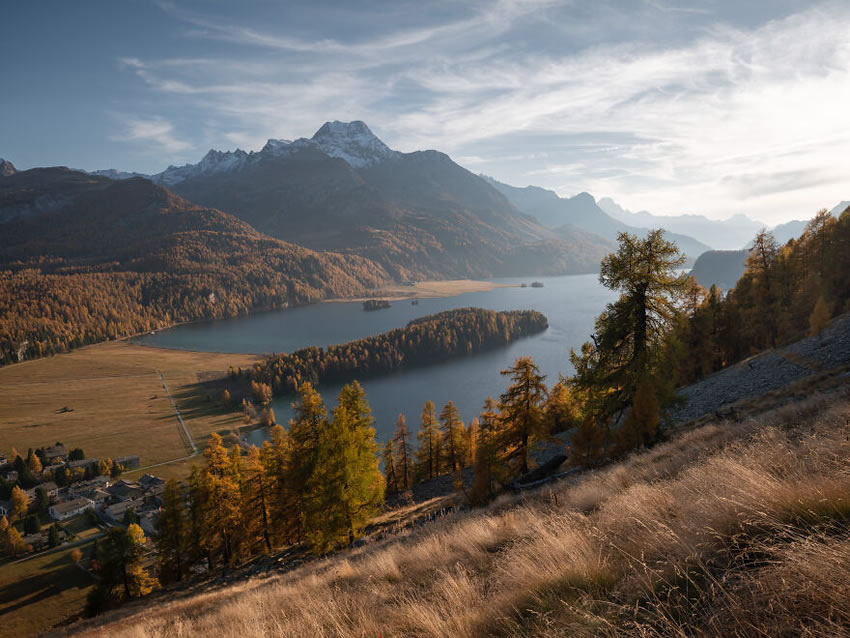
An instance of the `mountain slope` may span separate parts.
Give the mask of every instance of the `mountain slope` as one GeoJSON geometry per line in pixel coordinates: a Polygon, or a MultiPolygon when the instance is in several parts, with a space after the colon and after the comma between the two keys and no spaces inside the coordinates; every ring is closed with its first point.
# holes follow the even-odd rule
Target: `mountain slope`
{"type": "Polygon", "coordinates": [[[849,486],[845,460],[850,451],[850,407],[844,398],[819,396],[786,409],[775,409],[739,423],[720,420],[688,431],[670,432],[669,440],[603,468],[583,472],[533,491],[503,497],[491,507],[459,512],[443,512],[427,525],[417,524],[353,550],[301,565],[291,560],[292,549],[211,583],[195,583],[157,593],[99,617],[60,629],[60,635],[164,637],[174,635],[233,636],[505,636],[762,635],[767,627],[772,635],[843,635],[850,616],[846,574],[850,566],[850,543],[847,539],[846,493],[849,486]]]}
{"type": "Polygon", "coordinates": [[[432,277],[555,274],[595,271],[601,258],[612,248],[609,242],[583,235],[579,238],[551,231],[519,212],[486,182],[454,163],[447,155],[434,151],[399,153],[388,148],[361,122],[324,124],[311,139],[270,140],[259,153],[210,151],[199,164],[171,168],[151,178],[195,203],[220,209],[241,218],[263,233],[318,250],[330,250],[361,255],[379,262],[398,279],[432,277]]]}
{"type": "Polygon", "coordinates": [[[13,175],[16,171],[15,166],[10,162],[0,157],[0,177],[5,177],[13,175]]]}
{"type": "Polygon", "coordinates": [[[634,212],[625,209],[610,198],[602,198],[596,203],[607,213],[614,218],[630,225],[651,228],[662,227],[671,231],[699,238],[714,248],[724,250],[736,249],[744,245],[754,237],[765,224],[740,214],[734,215],[724,220],[714,220],[701,215],[688,214],[671,216],[654,215],[646,211],[634,212]]]}
{"type": "Polygon", "coordinates": [[[842,201],[837,205],[830,210],[831,214],[836,217],[838,217],[850,207],[850,201],[842,201]]]}
{"type": "Polygon", "coordinates": [[[712,285],[717,285],[724,293],[734,287],[746,269],[746,261],[749,254],[749,249],[738,250],[708,251],[699,256],[693,266],[690,275],[695,277],[698,283],[707,289],[712,285]]]}
{"type": "MultiPolygon", "coordinates": [[[[549,227],[554,228],[559,235],[568,236],[575,227],[615,242],[618,233],[622,232],[643,235],[650,229],[631,226],[613,218],[599,207],[591,194],[584,192],[570,198],[562,198],[552,191],[533,186],[522,188],[511,186],[489,178],[488,181],[518,209],[549,227]]],[[[665,238],[675,242],[691,261],[711,247],[690,237],[665,230],[665,238]]]]}
{"type": "Polygon", "coordinates": [[[58,167],[20,172],[0,179],[0,233],[5,238],[0,246],[0,364],[183,321],[240,315],[250,311],[315,301],[327,296],[349,296],[390,280],[382,267],[361,257],[316,252],[262,235],[244,222],[222,212],[194,205],[148,180],[139,178],[117,181],[58,167]]]}

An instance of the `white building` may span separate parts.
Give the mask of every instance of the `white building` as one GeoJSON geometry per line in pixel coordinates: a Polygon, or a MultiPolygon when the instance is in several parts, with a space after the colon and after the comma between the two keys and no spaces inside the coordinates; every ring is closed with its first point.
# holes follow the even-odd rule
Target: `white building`
{"type": "Polygon", "coordinates": [[[53,520],[62,521],[82,513],[94,507],[94,503],[90,500],[85,498],[75,498],[75,499],[67,501],[50,506],[49,512],[53,520]]]}

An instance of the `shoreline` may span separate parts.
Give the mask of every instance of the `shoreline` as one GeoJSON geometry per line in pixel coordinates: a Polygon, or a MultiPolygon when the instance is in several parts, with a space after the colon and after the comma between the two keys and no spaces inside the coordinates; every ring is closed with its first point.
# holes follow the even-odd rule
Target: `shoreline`
{"type": "Polygon", "coordinates": [[[375,290],[373,295],[365,296],[333,298],[324,299],[319,303],[332,303],[361,302],[369,300],[401,301],[413,299],[447,298],[475,292],[489,292],[497,288],[514,287],[519,287],[519,284],[505,284],[482,280],[460,279],[456,280],[430,280],[418,282],[411,285],[402,284],[384,287],[375,290]]]}
{"type": "MultiPolygon", "coordinates": [[[[519,287],[521,284],[506,284],[483,280],[460,279],[456,280],[426,280],[410,285],[398,284],[375,289],[375,295],[363,296],[327,298],[311,303],[292,305],[285,308],[263,309],[227,319],[236,319],[250,317],[265,312],[274,312],[299,308],[322,303],[360,303],[371,299],[391,301],[401,301],[413,299],[446,298],[474,292],[488,292],[498,288],[519,287]]],[[[109,344],[123,344],[152,349],[202,354],[242,355],[262,357],[272,353],[236,353],[171,347],[142,343],[136,340],[153,332],[169,330],[177,327],[213,321],[218,319],[201,319],[197,320],[179,322],[151,331],[144,331],[112,339],[84,345],[55,355],[67,354],[109,344]]],[[[37,357],[0,366],[4,368],[40,361],[46,357],[37,357]]]]}

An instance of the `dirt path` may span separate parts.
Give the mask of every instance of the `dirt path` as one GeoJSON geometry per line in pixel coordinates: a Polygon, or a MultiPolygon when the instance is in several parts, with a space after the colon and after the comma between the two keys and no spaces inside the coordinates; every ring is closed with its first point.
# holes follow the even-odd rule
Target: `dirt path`
{"type": "MultiPolygon", "coordinates": [[[[191,456],[195,456],[199,453],[197,447],[192,438],[174,399],[168,387],[163,373],[159,370],[157,370],[160,376],[161,382],[164,389],[173,406],[177,419],[182,429],[182,437],[187,446],[191,448],[192,454],[191,456]]],[[[173,462],[173,460],[168,462],[168,463],[173,462]]]]}

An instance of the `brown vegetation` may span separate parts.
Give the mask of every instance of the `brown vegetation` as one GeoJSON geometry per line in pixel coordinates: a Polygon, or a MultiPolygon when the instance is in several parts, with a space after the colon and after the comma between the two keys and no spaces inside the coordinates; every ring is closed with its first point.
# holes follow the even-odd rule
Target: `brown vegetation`
{"type": "Polygon", "coordinates": [[[0,228],[4,238],[0,251],[0,365],[49,354],[186,321],[243,315],[251,311],[319,301],[323,298],[349,296],[387,282],[389,276],[379,266],[360,257],[316,252],[262,235],[243,222],[221,212],[197,206],[144,179],[116,181],[62,169],[32,169],[4,179],[0,194],[0,228]],[[58,210],[42,203],[46,200],[58,200],[58,210]]]}
{"type": "Polygon", "coordinates": [[[127,608],[123,618],[104,618],[101,625],[85,627],[94,635],[163,636],[179,635],[444,636],[685,635],[837,635],[850,625],[848,520],[850,516],[850,476],[847,471],[850,405],[844,400],[830,406],[821,398],[739,424],[710,425],[687,433],[611,467],[522,497],[502,497],[486,510],[454,517],[384,546],[362,549],[265,580],[247,581],[230,588],[156,606],[153,610],[127,608]]]}
{"type": "MultiPolygon", "coordinates": [[[[166,394],[158,371],[162,372],[193,438],[201,447],[211,432],[229,432],[241,425],[238,413],[223,414],[216,404],[207,400],[199,381],[212,375],[224,376],[229,363],[249,367],[257,358],[249,355],[205,353],[149,348],[123,342],[94,345],[61,355],[0,368],[0,449],[8,450],[13,446],[24,451],[60,440],[72,447],[81,447],[90,455],[100,459],[138,453],[143,466],[179,458],[190,453],[181,437],[174,410],[166,394]],[[67,413],[58,409],[64,406],[71,408],[67,413]]],[[[189,470],[189,460],[181,463],[156,467],[155,474],[165,477],[185,477],[189,470]]]]}

